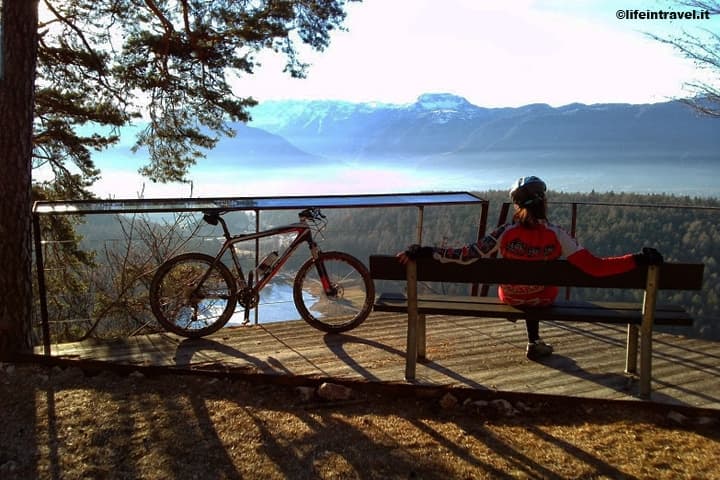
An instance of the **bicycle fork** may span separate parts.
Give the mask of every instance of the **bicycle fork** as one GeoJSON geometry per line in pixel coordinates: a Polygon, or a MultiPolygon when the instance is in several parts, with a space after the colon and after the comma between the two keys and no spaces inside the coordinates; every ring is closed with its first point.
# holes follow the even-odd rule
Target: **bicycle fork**
{"type": "Polygon", "coordinates": [[[316,270],[320,279],[323,290],[327,296],[331,298],[337,296],[338,290],[336,286],[331,283],[327,270],[324,263],[321,259],[319,250],[313,241],[310,246],[311,254],[314,260],[316,270]]]}

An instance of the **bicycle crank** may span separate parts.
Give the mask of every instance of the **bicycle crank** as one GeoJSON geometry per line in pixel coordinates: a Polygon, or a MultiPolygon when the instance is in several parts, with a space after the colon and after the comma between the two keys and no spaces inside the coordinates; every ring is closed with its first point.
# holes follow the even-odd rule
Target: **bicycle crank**
{"type": "Polygon", "coordinates": [[[259,302],[259,294],[254,288],[247,287],[240,289],[237,296],[238,302],[240,305],[246,309],[250,309],[258,307],[259,302]]]}

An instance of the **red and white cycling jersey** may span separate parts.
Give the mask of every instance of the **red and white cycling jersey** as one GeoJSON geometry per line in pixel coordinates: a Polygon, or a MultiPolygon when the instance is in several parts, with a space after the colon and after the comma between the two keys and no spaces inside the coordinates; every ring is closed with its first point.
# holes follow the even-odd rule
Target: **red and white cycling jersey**
{"type": "MultiPolygon", "coordinates": [[[[443,262],[472,263],[478,258],[487,257],[497,252],[504,258],[534,261],[554,260],[564,258],[577,267],[594,276],[605,276],[629,271],[637,266],[632,254],[615,257],[597,257],[583,247],[563,229],[546,221],[542,221],[536,227],[525,227],[518,223],[507,224],[498,228],[478,242],[458,248],[435,248],[434,258],[443,262]]],[[[554,301],[558,293],[558,288],[553,286],[517,285],[500,285],[498,292],[499,298],[505,303],[513,305],[546,306],[554,301]]]]}

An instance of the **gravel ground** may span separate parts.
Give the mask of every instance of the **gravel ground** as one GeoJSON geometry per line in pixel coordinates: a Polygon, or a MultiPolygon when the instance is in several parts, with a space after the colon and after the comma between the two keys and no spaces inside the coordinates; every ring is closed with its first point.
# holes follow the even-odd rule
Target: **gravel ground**
{"type": "Polygon", "coordinates": [[[104,372],[87,377],[80,369],[0,363],[0,479],[307,479],[588,478],[707,479],[720,478],[720,412],[647,408],[625,404],[576,402],[483,400],[458,398],[449,394],[422,398],[333,389],[323,390],[191,376],[166,375],[149,377],[136,373],[125,376],[104,372]]]}

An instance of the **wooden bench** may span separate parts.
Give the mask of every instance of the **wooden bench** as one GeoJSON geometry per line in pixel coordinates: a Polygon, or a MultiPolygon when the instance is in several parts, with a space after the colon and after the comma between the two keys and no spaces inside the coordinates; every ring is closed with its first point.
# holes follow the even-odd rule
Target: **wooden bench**
{"type": "Polygon", "coordinates": [[[692,325],[693,319],[682,307],[675,305],[656,305],[657,292],[661,289],[701,290],[704,265],[673,263],[635,269],[627,273],[605,277],[593,277],[563,260],[543,262],[533,262],[494,258],[480,259],[471,264],[444,263],[431,259],[420,259],[402,266],[395,255],[372,255],[369,260],[371,276],[374,280],[406,281],[407,295],[395,292],[381,293],[374,304],[374,311],[408,313],[407,349],[405,379],[414,380],[417,358],[425,358],[425,314],[473,316],[491,318],[520,319],[627,324],[626,373],[637,374],[638,340],[640,336],[640,397],[650,397],[652,342],[653,325],[692,325]],[[645,290],[643,303],[621,302],[558,301],[550,307],[520,308],[503,304],[496,297],[474,296],[418,295],[417,281],[450,283],[551,285],[561,287],[584,287],[645,290]]]}

